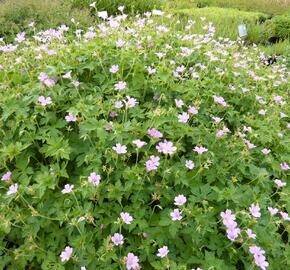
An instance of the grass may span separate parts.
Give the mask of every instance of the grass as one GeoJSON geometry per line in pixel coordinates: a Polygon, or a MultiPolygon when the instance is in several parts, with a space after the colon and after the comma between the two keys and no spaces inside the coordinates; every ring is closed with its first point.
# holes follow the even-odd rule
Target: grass
{"type": "MultiPolygon", "coordinates": [[[[241,23],[246,23],[248,31],[248,35],[247,39],[249,42],[256,43],[260,42],[263,37],[264,30],[264,26],[265,25],[258,23],[267,19],[267,15],[262,13],[241,11],[234,9],[228,9],[212,7],[207,7],[201,9],[197,8],[193,9],[186,9],[176,10],[175,14],[179,16],[180,20],[185,22],[189,19],[196,20],[203,16],[207,18],[207,20],[212,22],[216,28],[216,36],[228,37],[234,40],[238,38],[238,25],[241,23]]],[[[201,32],[203,31],[200,20],[197,20],[195,26],[194,25],[196,32],[201,32]]]]}
{"type": "MultiPolygon", "coordinates": [[[[207,0],[205,1],[209,3],[209,5],[213,6],[231,8],[236,8],[241,10],[250,11],[254,11],[261,12],[273,15],[275,15],[283,13],[288,10],[290,10],[290,0],[207,0]]],[[[201,0],[201,2],[203,1],[205,0],[201,0]]]]}
{"type": "Polygon", "coordinates": [[[259,45],[260,48],[268,55],[284,55],[289,57],[290,55],[290,42],[289,40],[286,40],[273,44],[267,46],[263,45],[259,45]]]}
{"type": "Polygon", "coordinates": [[[262,12],[270,15],[274,15],[281,14],[285,12],[290,9],[290,0],[177,0],[179,1],[173,0],[169,0],[167,3],[167,7],[179,9],[191,8],[200,7],[208,7],[210,6],[226,8],[234,8],[245,11],[262,12]]]}

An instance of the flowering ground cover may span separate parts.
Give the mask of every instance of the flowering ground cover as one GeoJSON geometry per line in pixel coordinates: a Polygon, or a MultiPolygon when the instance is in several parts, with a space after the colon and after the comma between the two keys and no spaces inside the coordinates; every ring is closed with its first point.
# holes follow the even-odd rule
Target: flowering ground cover
{"type": "Polygon", "coordinates": [[[99,12],[100,22],[96,27],[75,30],[75,35],[69,34],[66,26],[37,33],[31,38],[22,33],[18,34],[13,44],[1,43],[0,50],[0,117],[1,144],[0,153],[0,211],[0,269],[136,269],[219,269],[286,269],[290,268],[289,227],[289,171],[290,167],[289,140],[289,72],[281,59],[270,65],[267,56],[256,47],[247,47],[241,42],[215,36],[215,26],[204,17],[198,19],[204,34],[195,34],[195,21],[189,20],[182,28],[175,17],[157,10],[129,19],[120,7],[120,15],[110,18],[106,12],[99,12]]]}

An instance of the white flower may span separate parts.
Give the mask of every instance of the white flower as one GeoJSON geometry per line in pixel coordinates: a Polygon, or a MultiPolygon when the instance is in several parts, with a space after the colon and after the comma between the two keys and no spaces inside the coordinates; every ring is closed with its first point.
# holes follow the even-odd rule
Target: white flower
{"type": "Polygon", "coordinates": [[[117,65],[112,65],[110,69],[110,72],[114,74],[118,72],[119,70],[119,66],[117,65]]]}
{"type": "Polygon", "coordinates": [[[95,172],[92,172],[88,178],[88,182],[95,186],[99,185],[100,184],[101,176],[96,174],[95,172]]]}
{"type": "Polygon", "coordinates": [[[9,189],[6,194],[9,195],[11,195],[16,193],[18,189],[18,184],[17,183],[12,185],[9,187],[9,189]]]}
{"type": "Polygon", "coordinates": [[[174,202],[175,200],[174,204],[178,206],[180,206],[186,203],[187,200],[185,196],[183,195],[179,195],[175,197],[174,202]]]}
{"type": "Polygon", "coordinates": [[[127,153],[127,147],[124,145],[122,145],[118,143],[113,147],[113,150],[118,154],[123,154],[127,153]]]}
{"type": "Polygon", "coordinates": [[[122,81],[120,81],[113,86],[115,86],[115,90],[121,91],[126,89],[127,85],[126,82],[122,81]]]}
{"type": "Polygon", "coordinates": [[[63,250],[60,256],[62,262],[68,261],[70,258],[73,252],[73,248],[69,247],[70,246],[66,246],[64,250],[64,252],[63,250]]]}
{"type": "Polygon", "coordinates": [[[139,140],[134,140],[133,143],[134,144],[138,147],[136,148],[142,148],[144,146],[148,144],[144,141],[142,141],[138,139],[139,140]]]}
{"type": "Polygon", "coordinates": [[[96,6],[95,7],[96,3],[97,2],[93,2],[88,6],[95,8],[96,6]]]}
{"type": "Polygon", "coordinates": [[[62,191],[63,194],[69,193],[73,190],[74,186],[75,185],[66,184],[64,187],[64,189],[62,191]]]}
{"type": "Polygon", "coordinates": [[[102,11],[98,12],[98,17],[99,17],[105,20],[108,18],[108,14],[107,11],[102,11]]]}
{"type": "Polygon", "coordinates": [[[158,249],[158,251],[157,256],[161,258],[162,258],[166,257],[169,252],[168,247],[167,246],[163,246],[163,247],[158,249]]]}

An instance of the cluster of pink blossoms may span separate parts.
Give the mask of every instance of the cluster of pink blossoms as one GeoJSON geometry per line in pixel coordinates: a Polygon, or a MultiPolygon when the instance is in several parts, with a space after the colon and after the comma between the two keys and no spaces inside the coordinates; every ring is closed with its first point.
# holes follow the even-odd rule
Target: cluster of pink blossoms
{"type": "Polygon", "coordinates": [[[254,256],[255,264],[263,270],[267,270],[266,269],[269,265],[269,264],[266,260],[266,259],[265,255],[264,257],[265,251],[263,250],[259,247],[255,245],[251,245],[249,249],[250,253],[254,256]]]}
{"type": "Polygon", "coordinates": [[[147,131],[148,135],[149,135],[154,138],[162,138],[163,136],[163,134],[161,132],[154,128],[153,128],[151,129],[150,129],[147,131]]]}
{"type": "Polygon", "coordinates": [[[145,162],[146,169],[148,172],[153,170],[157,170],[158,166],[159,168],[160,162],[159,164],[160,158],[157,156],[151,155],[149,160],[145,162]]]}
{"type": "MultiPolygon", "coordinates": [[[[187,201],[186,197],[183,195],[181,194],[177,196],[174,199],[174,204],[179,207],[185,204],[187,201]]],[[[182,219],[182,211],[178,210],[180,209],[177,209],[177,208],[173,210],[170,214],[172,220],[174,221],[178,221],[182,219]]]]}
{"type": "Polygon", "coordinates": [[[55,80],[49,78],[49,77],[46,73],[42,72],[41,72],[39,76],[38,77],[38,78],[45,86],[50,87],[54,86],[55,84],[55,80]]]}
{"type": "Polygon", "coordinates": [[[236,219],[235,215],[233,214],[231,210],[227,209],[225,212],[221,212],[220,216],[221,216],[223,220],[223,224],[226,226],[227,230],[226,229],[228,239],[232,241],[233,241],[239,236],[241,231],[240,230],[237,226],[236,219]]]}
{"type": "Polygon", "coordinates": [[[137,270],[141,269],[140,265],[139,264],[139,258],[132,253],[127,253],[129,254],[125,257],[126,265],[127,270],[137,270]]]}
{"type": "Polygon", "coordinates": [[[219,138],[223,137],[226,133],[229,133],[231,131],[227,128],[225,127],[222,129],[217,131],[216,136],[218,138],[219,138]]]}
{"type": "Polygon", "coordinates": [[[223,97],[214,95],[213,98],[214,98],[214,102],[224,107],[227,107],[228,105],[225,101],[223,97]]]}
{"type": "Polygon", "coordinates": [[[43,106],[45,107],[46,106],[52,103],[52,101],[50,97],[39,96],[38,98],[38,102],[43,106]]]}
{"type": "Polygon", "coordinates": [[[9,171],[7,172],[6,173],[2,175],[1,180],[4,181],[9,181],[10,180],[12,176],[12,172],[9,171]]]}

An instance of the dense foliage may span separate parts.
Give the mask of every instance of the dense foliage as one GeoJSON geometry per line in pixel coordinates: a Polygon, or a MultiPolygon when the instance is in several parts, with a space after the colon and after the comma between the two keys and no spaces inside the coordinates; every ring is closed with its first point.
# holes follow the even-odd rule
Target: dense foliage
{"type": "Polygon", "coordinates": [[[195,22],[190,19],[183,28],[174,17],[156,11],[130,20],[124,15],[109,18],[105,12],[97,13],[103,21],[97,27],[75,32],[72,37],[65,26],[41,32],[29,39],[22,33],[18,34],[14,44],[0,44],[0,118],[0,170],[1,174],[0,189],[0,269],[109,269],[211,269],[225,270],[238,269],[286,269],[290,268],[289,245],[289,160],[289,72],[282,62],[270,63],[265,55],[255,47],[246,47],[242,42],[216,37],[214,25],[204,18],[198,18],[196,24],[202,23],[203,34],[195,34],[195,22]]]}
{"type": "Polygon", "coordinates": [[[242,10],[249,11],[264,12],[273,15],[281,14],[288,10],[290,10],[290,0],[190,0],[194,2],[200,7],[213,6],[231,8],[236,8],[242,10]]]}
{"type": "Polygon", "coordinates": [[[269,37],[268,31],[263,23],[268,17],[267,15],[262,13],[256,12],[252,12],[240,11],[236,9],[227,8],[229,9],[213,7],[204,7],[206,8],[190,9],[184,9],[176,10],[175,12],[179,17],[181,21],[196,20],[195,29],[198,32],[202,31],[203,24],[197,20],[201,17],[205,17],[209,20],[214,23],[216,30],[216,35],[218,36],[227,37],[236,40],[239,35],[238,29],[238,25],[242,23],[246,24],[247,30],[247,35],[245,38],[248,43],[262,43],[267,41],[269,37]]]}
{"type": "Polygon", "coordinates": [[[95,7],[100,11],[105,10],[112,14],[118,13],[118,7],[120,6],[124,6],[125,8],[125,12],[128,13],[144,13],[144,12],[152,10],[154,8],[160,8],[161,4],[166,1],[164,0],[133,0],[135,1],[129,0],[100,0],[96,1],[88,0],[67,0],[71,2],[74,7],[82,7],[80,8],[88,7],[90,4],[95,3],[95,7]]]}
{"type": "Polygon", "coordinates": [[[11,38],[21,31],[25,31],[30,34],[33,34],[37,31],[49,28],[54,28],[64,24],[69,25],[73,27],[75,24],[79,24],[83,27],[88,26],[94,22],[90,16],[89,9],[75,9],[62,0],[44,0],[40,1],[36,0],[6,0],[2,3],[0,3],[0,37],[4,37],[6,41],[11,42],[11,38]],[[71,22],[72,17],[75,21],[71,22]]]}

